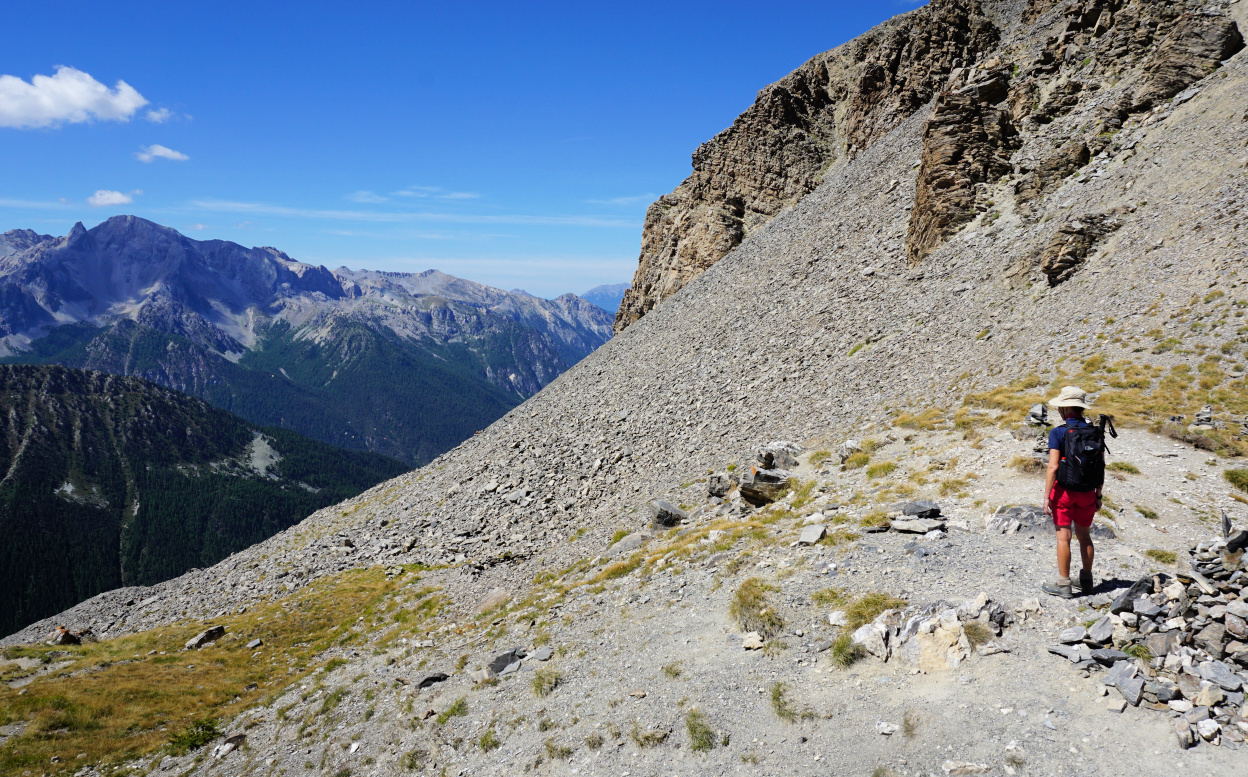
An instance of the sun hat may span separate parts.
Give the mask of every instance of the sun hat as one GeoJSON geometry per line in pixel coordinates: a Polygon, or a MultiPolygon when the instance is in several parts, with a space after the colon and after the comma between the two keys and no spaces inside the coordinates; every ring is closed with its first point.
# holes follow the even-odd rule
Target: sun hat
{"type": "Polygon", "coordinates": [[[1067,407],[1077,407],[1086,409],[1090,409],[1085,391],[1075,386],[1067,386],[1062,388],[1058,396],[1048,401],[1049,406],[1056,408],[1067,407]]]}

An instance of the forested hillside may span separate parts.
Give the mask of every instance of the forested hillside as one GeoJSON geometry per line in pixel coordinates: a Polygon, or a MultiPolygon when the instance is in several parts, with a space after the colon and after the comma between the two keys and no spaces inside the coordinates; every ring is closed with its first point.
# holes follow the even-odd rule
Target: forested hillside
{"type": "Polygon", "coordinates": [[[0,531],[6,539],[0,546],[0,630],[10,631],[100,592],[121,586],[151,584],[217,561],[289,527],[317,509],[341,501],[408,469],[403,463],[375,454],[345,451],[281,429],[256,427],[204,402],[141,380],[53,366],[0,365],[0,408],[5,422],[0,438],[0,531]]]}

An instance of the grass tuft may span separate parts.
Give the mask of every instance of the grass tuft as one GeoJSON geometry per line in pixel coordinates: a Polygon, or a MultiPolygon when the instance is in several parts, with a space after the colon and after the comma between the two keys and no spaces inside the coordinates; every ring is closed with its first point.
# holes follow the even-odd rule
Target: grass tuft
{"type": "Polygon", "coordinates": [[[673,662],[662,667],[663,674],[670,679],[676,679],[681,676],[682,672],[679,662],[673,662]]]}
{"type": "Polygon", "coordinates": [[[1144,554],[1151,559],[1161,564],[1172,565],[1176,563],[1177,557],[1174,552],[1155,548],[1146,550],[1144,554]]]}
{"type": "Polygon", "coordinates": [[[1112,471],[1121,472],[1129,474],[1140,474],[1140,470],[1135,465],[1122,461],[1115,461],[1107,464],[1105,469],[1112,471]]]}
{"type": "Polygon", "coordinates": [[[974,648],[988,643],[994,636],[992,632],[987,625],[980,621],[969,621],[963,624],[963,630],[971,647],[974,648]]]}
{"type": "Polygon", "coordinates": [[[831,662],[836,666],[843,669],[851,666],[866,656],[867,652],[863,646],[854,642],[850,633],[841,633],[833,642],[828,652],[831,662]]]}
{"type": "Polygon", "coordinates": [[[489,727],[479,739],[477,743],[481,750],[487,752],[494,750],[501,746],[502,742],[496,735],[493,727],[489,727]]]}
{"type": "Polygon", "coordinates": [[[222,735],[215,718],[197,721],[185,729],[169,737],[168,749],[170,753],[176,756],[180,756],[203,746],[222,735]]]}
{"type": "Polygon", "coordinates": [[[903,716],[903,723],[902,727],[904,736],[909,739],[913,739],[917,735],[919,726],[919,718],[917,713],[912,710],[906,710],[903,716]]]}
{"type": "Polygon", "coordinates": [[[1157,520],[1159,516],[1154,510],[1138,505],[1135,508],[1138,513],[1145,518],[1151,520],[1157,520]]]}
{"type": "Polygon", "coordinates": [[[1233,486],[1241,491],[1248,492],[1248,469],[1231,469],[1224,471],[1224,478],[1233,486]]]}
{"type": "Polygon", "coordinates": [[[463,716],[468,714],[468,705],[465,697],[460,697],[449,707],[435,718],[438,725],[445,725],[452,717],[459,716],[463,716]]]}
{"type": "Polygon", "coordinates": [[[1008,466],[1023,474],[1044,474],[1047,468],[1047,464],[1042,459],[1032,456],[1017,455],[1012,457],[1008,464],[1008,466]]]}
{"type": "Polygon", "coordinates": [[[809,457],[809,463],[813,466],[818,467],[832,456],[832,452],[827,450],[820,450],[813,453],[809,457]]]}
{"type": "Polygon", "coordinates": [[[886,594],[878,592],[872,592],[859,597],[846,609],[847,619],[846,629],[851,632],[864,625],[871,622],[879,615],[888,609],[898,609],[906,606],[907,602],[902,599],[886,594]]]}
{"type": "Polygon", "coordinates": [[[543,697],[547,696],[555,690],[562,682],[562,675],[553,669],[549,668],[539,668],[534,674],[531,685],[536,696],[543,697]]]}
{"type": "Polygon", "coordinates": [[[811,594],[811,599],[815,604],[823,606],[837,606],[844,603],[847,597],[843,589],[833,588],[827,588],[815,592],[811,594]]]}
{"type": "Polygon", "coordinates": [[[690,738],[691,748],[694,752],[703,752],[711,750],[716,746],[717,738],[715,733],[706,722],[701,712],[692,708],[686,715],[686,728],[690,738]]]}
{"type": "Polygon", "coordinates": [[[774,586],[768,585],[759,578],[753,577],[746,580],[740,585],[734,594],[730,605],[729,614],[736,621],[743,631],[756,631],[766,640],[778,634],[784,625],[784,620],[767,598],[767,593],[780,590],[774,586]]]}
{"type": "Polygon", "coordinates": [[[866,470],[866,474],[868,478],[878,478],[886,476],[897,470],[898,466],[895,461],[887,461],[868,466],[866,470]]]}
{"type": "Polygon", "coordinates": [[[778,717],[787,722],[795,722],[801,719],[807,719],[815,717],[814,711],[808,710],[801,710],[793,706],[788,697],[788,686],[781,682],[774,682],[771,687],[770,694],[772,707],[778,717]]]}
{"type": "Polygon", "coordinates": [[[870,460],[870,454],[859,451],[850,455],[843,464],[842,467],[845,470],[849,470],[860,469],[866,466],[870,460]]]}
{"type": "Polygon", "coordinates": [[[669,732],[661,729],[655,729],[642,732],[638,723],[634,721],[630,736],[633,742],[640,748],[648,748],[660,746],[667,739],[669,732]]]}

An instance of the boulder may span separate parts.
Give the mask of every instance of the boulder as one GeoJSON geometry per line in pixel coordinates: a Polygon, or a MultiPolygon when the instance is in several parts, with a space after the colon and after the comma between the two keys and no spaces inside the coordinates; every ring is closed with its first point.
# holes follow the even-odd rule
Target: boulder
{"type": "Polygon", "coordinates": [[[610,547],[607,552],[611,555],[619,555],[629,553],[636,549],[654,537],[648,532],[639,532],[641,531],[628,534],[610,547]]]}
{"type": "Polygon", "coordinates": [[[707,491],[709,496],[716,497],[725,497],[731,490],[732,486],[732,482],[727,473],[720,472],[711,474],[708,478],[707,483],[707,491]]]}
{"type": "Polygon", "coordinates": [[[885,628],[874,623],[870,623],[862,626],[853,632],[851,639],[855,643],[863,647],[867,652],[883,661],[888,661],[889,651],[887,640],[888,634],[885,628]]]}
{"type": "Polygon", "coordinates": [[[921,519],[929,519],[938,517],[941,513],[941,509],[937,503],[929,500],[919,500],[910,502],[905,504],[902,510],[904,515],[921,519]]]}
{"type": "Polygon", "coordinates": [[[184,648],[186,650],[199,649],[216,641],[225,634],[225,627],[220,625],[210,627],[193,637],[185,643],[184,648]]]}
{"type": "Polygon", "coordinates": [[[808,546],[816,544],[826,536],[827,533],[825,525],[813,525],[804,527],[798,539],[798,544],[808,546]]]}
{"type": "Polygon", "coordinates": [[[892,521],[890,525],[893,531],[908,533],[923,534],[936,530],[943,530],[946,525],[944,521],[932,519],[897,519],[892,521]]]}
{"type": "Polygon", "coordinates": [[[1110,606],[1110,613],[1119,614],[1133,610],[1134,601],[1150,592],[1152,587],[1152,575],[1141,578],[1116,597],[1110,606]]]}
{"type": "Polygon", "coordinates": [[[838,447],[837,452],[838,464],[844,464],[850,456],[860,451],[861,447],[858,441],[850,439],[845,441],[838,447]]]}
{"type": "Polygon", "coordinates": [[[688,514],[677,506],[667,501],[658,500],[650,503],[649,507],[651,514],[652,525],[657,528],[670,528],[678,525],[687,520],[688,514]]]}
{"type": "Polygon", "coordinates": [[[794,455],[796,446],[790,443],[775,442],[756,450],[756,459],[760,468],[769,470],[776,469],[786,470],[796,468],[798,463],[794,455]]]}
{"type": "Polygon", "coordinates": [[[59,626],[51,632],[45,642],[47,645],[77,645],[81,643],[81,639],[63,626],[59,626]]]}
{"type": "Polygon", "coordinates": [[[790,473],[782,469],[760,469],[752,467],[741,480],[739,487],[742,498],[757,507],[777,500],[787,491],[790,473]]]}
{"type": "Polygon", "coordinates": [[[446,673],[436,672],[425,675],[417,684],[417,688],[422,689],[427,688],[447,680],[449,676],[446,673]]]}
{"type": "Polygon", "coordinates": [[[1098,619],[1088,630],[1088,641],[1098,644],[1104,644],[1110,641],[1114,632],[1114,624],[1111,618],[1106,615],[1098,619]]]}

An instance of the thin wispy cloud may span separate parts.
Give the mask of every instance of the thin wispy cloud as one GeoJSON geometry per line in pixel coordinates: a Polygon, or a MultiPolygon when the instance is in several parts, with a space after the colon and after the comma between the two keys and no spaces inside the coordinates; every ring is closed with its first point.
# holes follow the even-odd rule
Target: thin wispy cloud
{"type": "Polygon", "coordinates": [[[628,220],[590,216],[544,216],[520,214],[478,214],[344,210],[296,208],[262,203],[215,200],[200,200],[190,203],[189,208],[204,211],[230,213],[243,213],[294,218],[385,223],[432,223],[501,224],[591,227],[619,227],[636,228],[637,222],[628,220]]]}
{"type": "Polygon", "coordinates": [[[175,113],[169,109],[163,107],[158,109],[148,110],[145,114],[146,120],[153,123],[162,124],[167,122],[175,118],[175,113]]]}
{"type": "Polygon", "coordinates": [[[127,121],[149,101],[130,85],[120,79],[111,89],[85,72],[66,66],[57,66],[54,75],[34,75],[29,82],[12,75],[0,75],[0,127],[23,129],[54,127],[67,123],[81,123],[93,121],[127,121]]]}
{"type": "Polygon", "coordinates": [[[113,206],[133,203],[134,196],[142,194],[141,190],[133,190],[128,193],[112,190],[98,190],[87,199],[88,204],[96,207],[113,206]]]}
{"type": "Polygon", "coordinates": [[[157,159],[165,159],[173,161],[187,161],[190,157],[185,154],[159,144],[154,144],[141,147],[140,151],[135,153],[135,157],[142,162],[149,163],[157,159]]]}
{"type": "Polygon", "coordinates": [[[590,199],[585,202],[592,204],[606,205],[615,206],[626,206],[640,204],[649,204],[659,197],[651,192],[637,195],[616,197],[607,199],[590,199]]]}
{"type": "Polygon", "coordinates": [[[6,199],[0,198],[0,207],[20,209],[37,209],[41,210],[56,209],[63,209],[69,207],[69,203],[64,199],[57,201],[37,201],[18,199],[6,199]]]}
{"type": "Polygon", "coordinates": [[[347,196],[348,200],[358,203],[367,204],[377,204],[389,202],[389,198],[366,190],[359,190],[347,196]]]}
{"type": "Polygon", "coordinates": [[[409,198],[431,198],[449,200],[467,200],[480,198],[481,194],[470,192],[448,192],[439,187],[417,186],[410,186],[392,193],[393,196],[409,198]]]}

